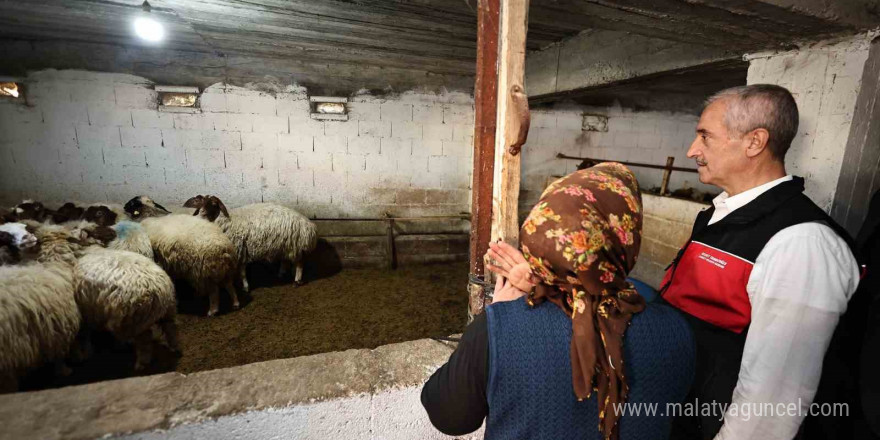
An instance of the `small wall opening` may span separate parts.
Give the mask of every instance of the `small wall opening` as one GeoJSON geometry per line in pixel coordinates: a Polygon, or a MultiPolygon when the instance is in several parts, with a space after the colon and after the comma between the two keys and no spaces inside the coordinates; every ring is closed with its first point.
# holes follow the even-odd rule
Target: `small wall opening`
{"type": "Polygon", "coordinates": [[[21,84],[13,81],[8,81],[0,80],[0,98],[7,99],[12,99],[16,100],[21,99],[23,100],[23,90],[21,84]]]}

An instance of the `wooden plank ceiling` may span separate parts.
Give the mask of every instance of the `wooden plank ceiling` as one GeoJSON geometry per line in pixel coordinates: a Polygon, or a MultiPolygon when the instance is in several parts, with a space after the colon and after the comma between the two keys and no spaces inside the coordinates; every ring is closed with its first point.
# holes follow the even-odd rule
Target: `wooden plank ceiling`
{"type": "MultiPolygon", "coordinates": [[[[153,0],[151,15],[165,24],[167,37],[159,47],[138,40],[132,33],[132,18],[141,13],[140,0],[0,0],[0,39],[31,45],[30,50],[6,50],[9,71],[47,67],[99,69],[113,61],[131,73],[161,75],[161,71],[138,64],[183,63],[189,53],[194,61],[188,67],[194,83],[204,83],[221,77],[254,78],[290,71],[292,80],[305,83],[338,82],[337,89],[360,87],[395,88],[426,84],[452,87],[472,85],[476,54],[476,0],[153,0]],[[65,54],[64,46],[75,52],[100,47],[104,53],[108,45],[128,52],[127,57],[108,60],[89,59],[89,53],[65,54]],[[225,68],[226,73],[205,73],[207,80],[198,80],[198,67],[225,68]]],[[[852,30],[854,25],[836,23],[772,5],[767,0],[709,0],[698,2],[673,0],[533,0],[529,18],[528,50],[536,50],[590,28],[616,29],[671,40],[726,47],[741,51],[783,44],[794,39],[852,30]]]]}

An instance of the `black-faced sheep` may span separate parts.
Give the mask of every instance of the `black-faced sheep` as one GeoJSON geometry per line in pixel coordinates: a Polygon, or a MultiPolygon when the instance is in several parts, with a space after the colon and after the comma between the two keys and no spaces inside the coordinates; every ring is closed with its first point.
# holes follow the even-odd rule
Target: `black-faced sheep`
{"type": "Polygon", "coordinates": [[[52,212],[51,210],[46,209],[43,203],[29,199],[23,201],[12,209],[8,219],[15,221],[30,220],[38,222],[45,222],[52,212]]]}
{"type": "Polygon", "coordinates": [[[67,202],[57,209],[58,210],[51,211],[49,215],[53,223],[58,224],[74,221],[82,219],[85,209],[78,206],[71,202],[67,202]]]}
{"type": "Polygon", "coordinates": [[[196,215],[216,223],[232,241],[236,247],[244,290],[248,292],[248,284],[246,276],[246,265],[252,262],[261,261],[275,262],[281,260],[280,278],[289,273],[292,263],[297,267],[294,281],[297,285],[302,284],[303,256],[315,248],[317,240],[316,227],[308,218],[292,209],[275,204],[261,203],[247,205],[232,209],[230,213],[219,198],[210,195],[206,196],[198,195],[188,200],[184,206],[197,209],[196,215]]]}
{"type": "Polygon", "coordinates": [[[235,248],[229,239],[218,226],[192,215],[172,214],[146,196],[138,196],[126,203],[125,209],[131,217],[139,221],[149,237],[156,262],[173,278],[187,281],[199,296],[209,296],[209,305],[208,316],[214,316],[219,310],[219,287],[224,286],[231,297],[235,310],[240,306],[233,283],[238,267],[235,248]]]}
{"type": "Polygon", "coordinates": [[[134,252],[143,255],[152,260],[154,256],[151,244],[147,233],[139,223],[127,220],[128,216],[121,216],[113,209],[109,205],[95,204],[87,208],[83,216],[83,220],[102,226],[112,227],[116,234],[116,238],[107,244],[107,248],[117,250],[122,250],[134,252]]]}

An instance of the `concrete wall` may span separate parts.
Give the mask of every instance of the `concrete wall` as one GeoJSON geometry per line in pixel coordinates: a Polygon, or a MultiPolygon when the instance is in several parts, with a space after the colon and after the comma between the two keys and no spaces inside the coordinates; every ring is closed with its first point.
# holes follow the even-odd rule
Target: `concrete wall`
{"type": "MultiPolygon", "coordinates": [[[[664,165],[668,156],[675,156],[675,165],[690,168],[696,168],[692,160],[686,158],[686,151],[693,140],[698,117],[685,113],[653,112],[636,112],[618,107],[593,107],[569,106],[559,108],[536,110],[532,111],[532,122],[527,144],[523,149],[520,206],[521,215],[525,215],[537,200],[545,187],[556,176],[561,176],[576,170],[577,161],[556,158],[557,153],[580,157],[586,157],[664,165]],[[608,116],[607,132],[582,131],[583,113],[608,116]]],[[[701,184],[695,173],[681,173],[673,172],[669,189],[692,187],[702,191],[718,192],[716,188],[701,184]]],[[[662,170],[632,167],[642,188],[647,189],[661,186],[662,170]]]]}
{"type": "Polygon", "coordinates": [[[638,261],[630,276],[641,280],[654,287],[659,288],[667,266],[671,263],[679,249],[683,246],[689,237],[697,214],[710,205],[690,201],[647,194],[642,195],[644,213],[643,220],[642,242],[638,261]]]}
{"type": "Polygon", "coordinates": [[[349,122],[310,120],[306,90],[298,87],[270,88],[264,84],[245,88],[214,84],[201,95],[201,114],[174,114],[157,111],[157,98],[149,80],[131,75],[49,70],[32,74],[25,80],[27,105],[0,100],[0,203],[9,204],[30,196],[53,204],[67,200],[123,202],[138,194],[149,194],[162,203],[175,205],[198,193],[215,193],[231,206],[267,200],[294,207],[308,215],[326,217],[351,216],[445,214],[468,211],[473,127],[473,99],[467,94],[450,93],[441,95],[409,93],[383,98],[362,95],[352,98],[349,122]]]}
{"type": "MultiPolygon", "coordinates": [[[[102,438],[141,439],[196,439],[241,440],[278,438],[327,440],[344,439],[450,439],[433,428],[419,400],[420,387],[434,371],[447,360],[454,348],[444,343],[425,339],[379,347],[373,350],[360,349],[264,362],[185,375],[174,373],[124,379],[36,392],[0,395],[0,439],[80,440],[102,438]]],[[[459,439],[483,438],[481,430],[459,439]]]]}
{"type": "Polygon", "coordinates": [[[786,168],[789,173],[802,176],[806,179],[806,193],[822,208],[829,212],[833,202],[858,94],[861,86],[863,69],[869,53],[871,36],[862,34],[848,39],[814,44],[797,50],[779,53],[774,52],[748,55],[750,65],[747,84],[764,83],[777,84],[788,88],[794,96],[800,112],[800,124],[798,133],[786,158],[786,168]]]}

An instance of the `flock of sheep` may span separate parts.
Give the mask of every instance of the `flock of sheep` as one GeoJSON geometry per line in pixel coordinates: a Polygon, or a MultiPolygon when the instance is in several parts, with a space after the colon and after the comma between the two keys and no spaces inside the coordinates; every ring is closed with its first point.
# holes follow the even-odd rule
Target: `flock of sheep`
{"type": "Polygon", "coordinates": [[[230,294],[233,308],[238,309],[237,286],[247,292],[246,264],[258,261],[281,261],[280,277],[296,266],[295,283],[302,284],[303,256],[315,247],[317,239],[315,225],[306,217],[289,208],[264,202],[228,210],[217,197],[199,195],[188,200],[182,209],[169,210],[145,196],[134,197],[123,206],[112,204],[94,204],[82,207],[70,202],[53,211],[42,204],[28,199],[0,216],[0,353],[0,392],[16,391],[19,379],[29,371],[51,362],[59,373],[69,374],[65,359],[84,360],[91,351],[89,330],[109,331],[118,341],[134,344],[136,356],[135,370],[142,370],[150,363],[153,343],[157,342],[180,354],[175,321],[177,306],[173,279],[191,284],[197,296],[208,296],[208,317],[218,314],[220,288],[230,294]]]}

